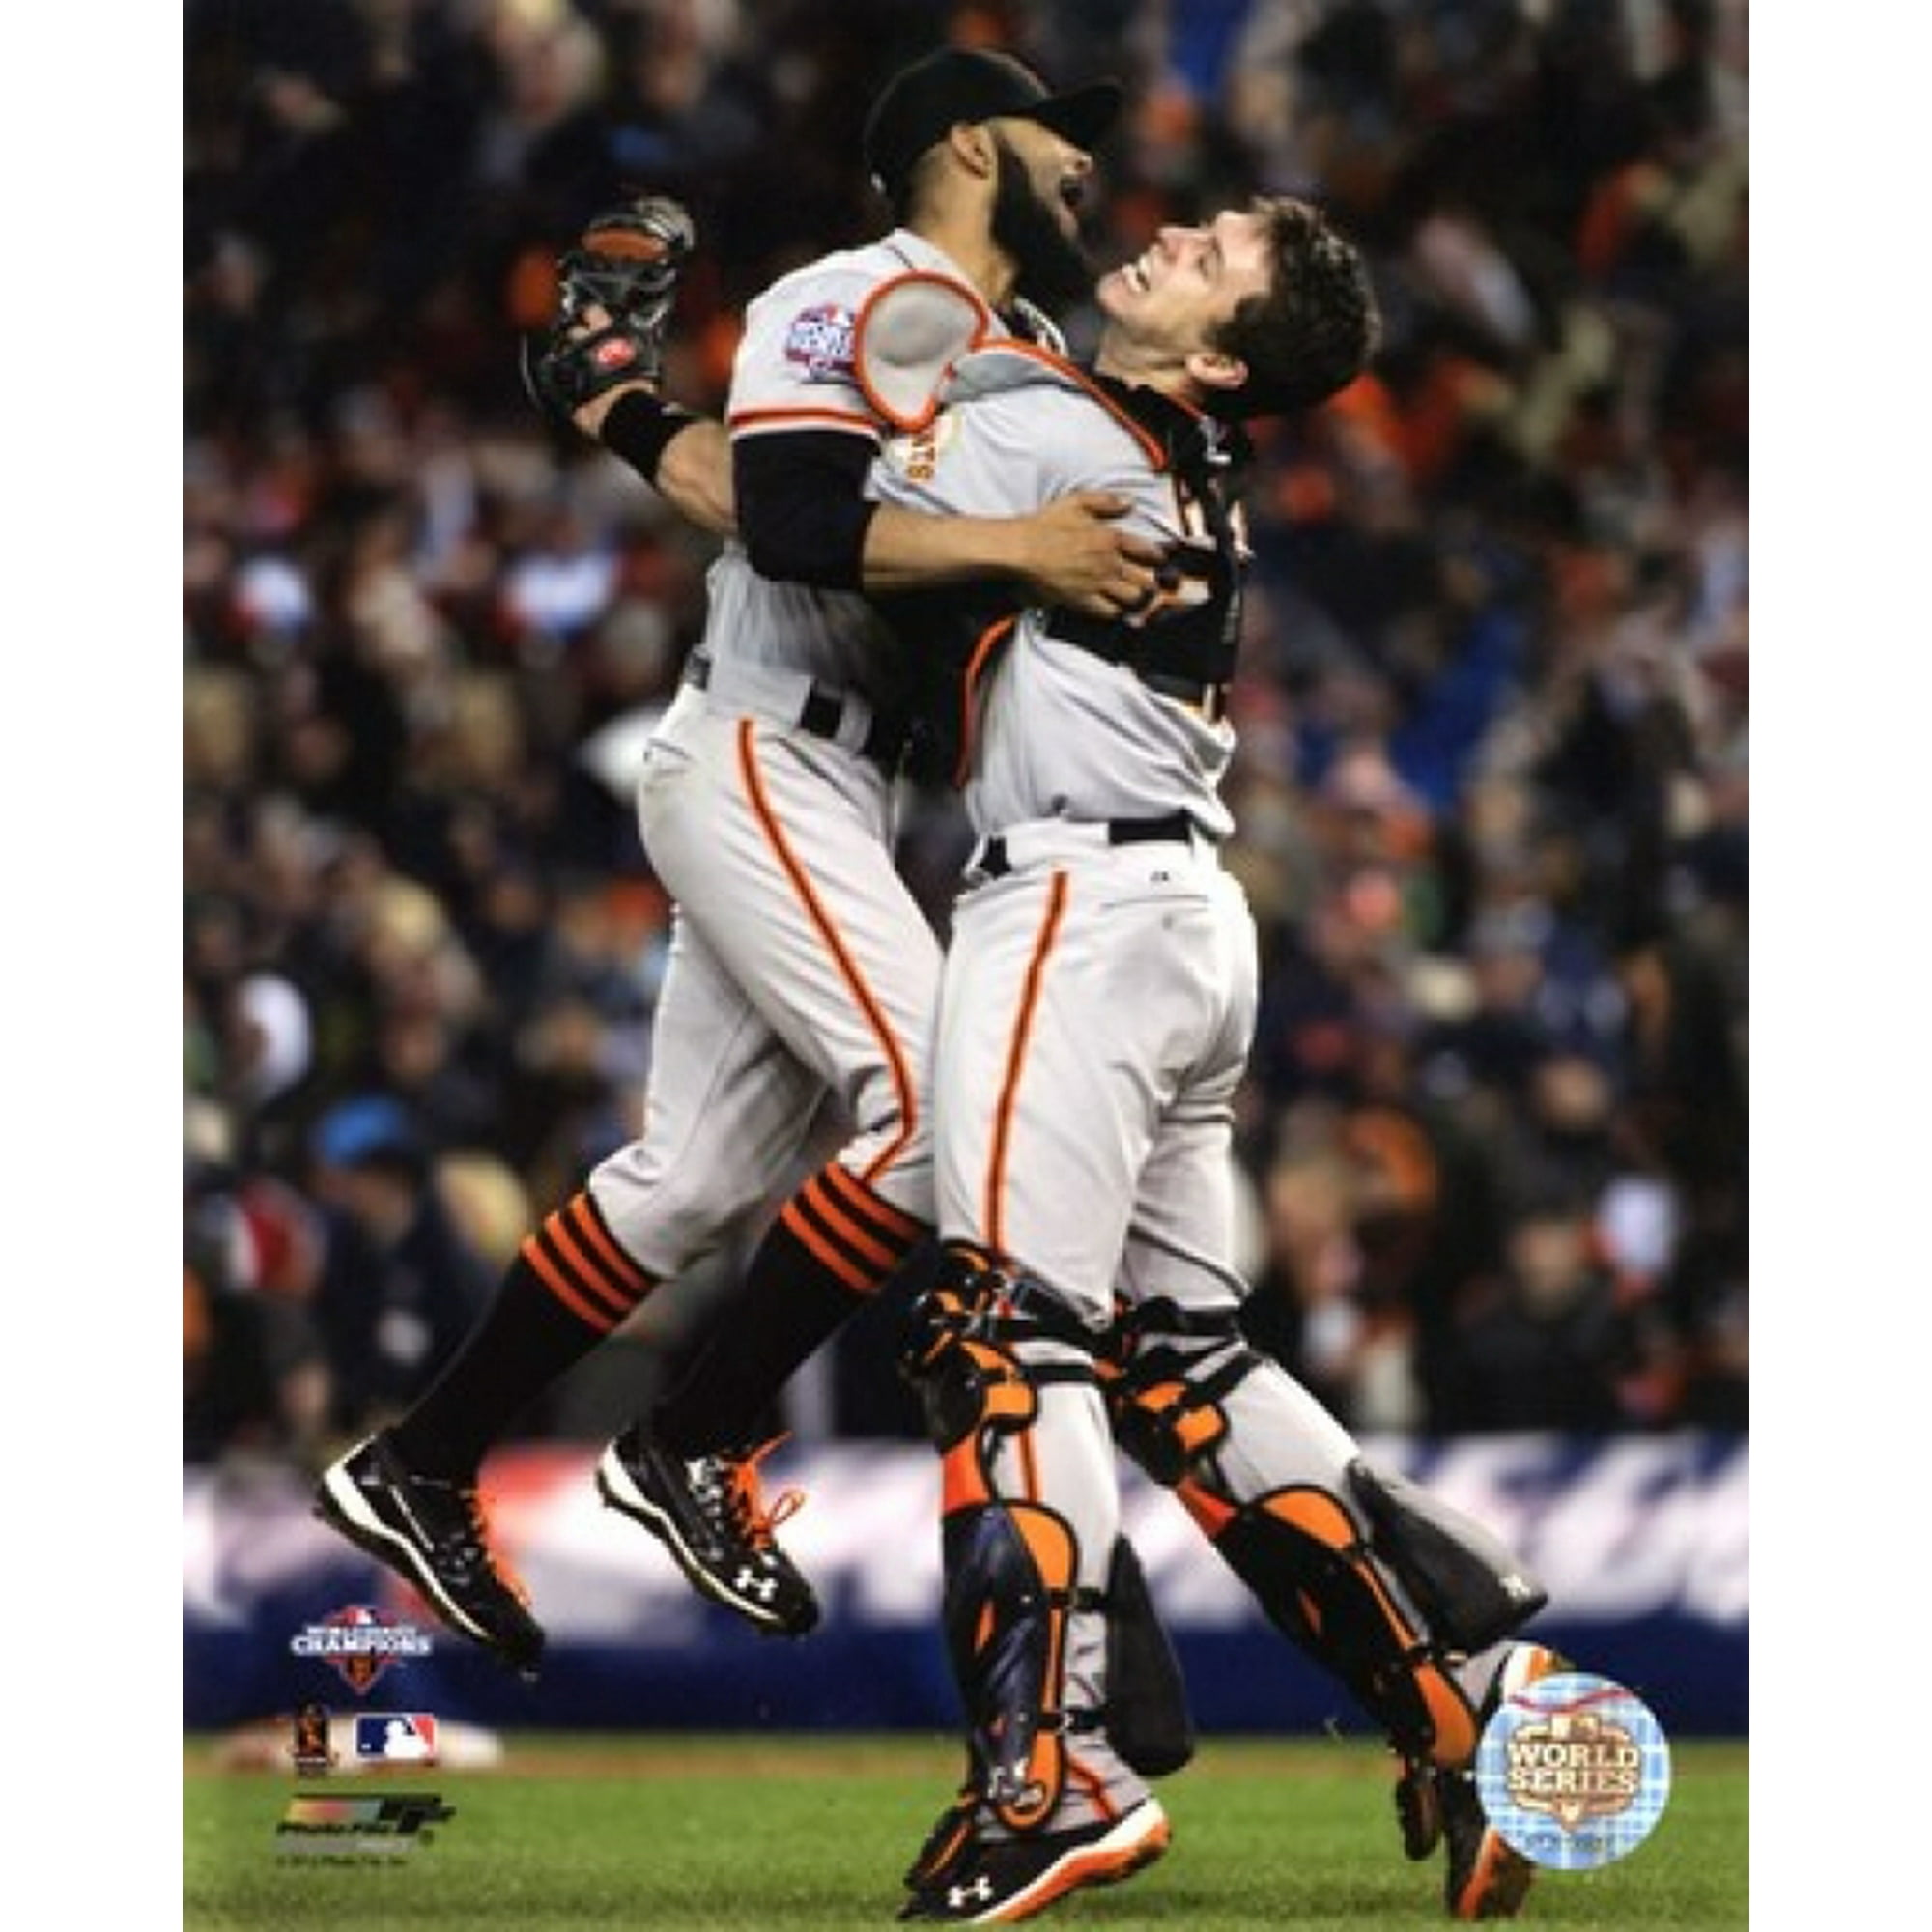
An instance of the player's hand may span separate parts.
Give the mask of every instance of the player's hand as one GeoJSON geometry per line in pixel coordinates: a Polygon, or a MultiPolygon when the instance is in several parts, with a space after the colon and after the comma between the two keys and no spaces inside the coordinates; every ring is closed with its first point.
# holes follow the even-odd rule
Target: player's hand
{"type": "Polygon", "coordinates": [[[1090,491],[1068,494],[1025,519],[1028,562],[1026,574],[1040,601],[1066,606],[1098,618],[1116,617],[1138,609],[1155,593],[1157,569],[1165,554],[1158,545],[1120,528],[1117,522],[1131,506],[1130,499],[1111,492],[1090,491]]]}
{"type": "Polygon", "coordinates": [[[599,212],[583,227],[573,245],[557,259],[556,311],[548,329],[519,340],[519,368],[527,395],[554,424],[594,430],[601,413],[588,425],[580,418],[584,407],[609,392],[641,383],[655,384],[662,369],[666,335],[683,270],[696,244],[696,228],[688,212],[671,197],[649,194],[599,212]]]}
{"type": "MultiPolygon", "coordinates": [[[[635,391],[656,394],[659,388],[655,381],[638,377],[618,384],[590,398],[572,412],[572,421],[578,430],[594,440],[598,438],[604,420],[620,397],[635,391]]],[[[609,327],[615,318],[599,304],[592,303],[563,325],[561,332],[567,341],[581,342],[609,327]]]]}

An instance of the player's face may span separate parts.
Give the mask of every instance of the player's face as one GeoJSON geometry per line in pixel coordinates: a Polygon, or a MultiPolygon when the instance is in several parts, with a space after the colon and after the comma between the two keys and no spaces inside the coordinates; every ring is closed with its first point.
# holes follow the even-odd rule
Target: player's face
{"type": "Polygon", "coordinates": [[[1090,156],[1039,124],[1018,118],[1001,120],[992,129],[999,168],[990,226],[993,241],[1014,265],[1016,291],[1051,313],[1087,298],[1093,288],[1094,269],[1080,242],[1077,212],[1092,166],[1090,156]]]}
{"type": "Polygon", "coordinates": [[[1003,152],[1003,168],[1011,170],[1015,163],[1037,206],[1068,242],[1078,242],[1080,232],[1078,212],[1086,197],[1093,169],[1092,156],[1040,123],[1025,117],[1001,117],[990,125],[995,140],[1003,152]]]}
{"type": "Polygon", "coordinates": [[[1249,211],[1226,211],[1204,227],[1164,227],[1142,255],[1103,277],[1095,297],[1114,335],[1144,350],[1186,356],[1208,347],[1213,330],[1230,319],[1241,302],[1269,289],[1274,258],[1266,217],[1249,211]]]}

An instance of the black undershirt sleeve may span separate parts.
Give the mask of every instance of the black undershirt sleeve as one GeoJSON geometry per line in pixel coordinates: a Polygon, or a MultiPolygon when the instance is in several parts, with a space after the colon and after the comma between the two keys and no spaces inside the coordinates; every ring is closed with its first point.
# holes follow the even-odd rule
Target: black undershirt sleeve
{"type": "Polygon", "coordinates": [[[733,481],[738,527],[751,563],[763,577],[829,589],[856,591],[863,589],[863,552],[875,505],[862,495],[876,445],[866,438],[839,432],[791,431],[738,438],[733,443],[733,481]]]}

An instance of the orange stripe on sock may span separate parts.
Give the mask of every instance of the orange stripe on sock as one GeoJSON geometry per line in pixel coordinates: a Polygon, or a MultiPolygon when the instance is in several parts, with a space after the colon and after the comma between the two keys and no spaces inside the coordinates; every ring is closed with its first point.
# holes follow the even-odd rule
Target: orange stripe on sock
{"type": "Polygon", "coordinates": [[[651,1278],[625,1254],[607,1231],[591,1198],[586,1192],[580,1192],[567,1206],[566,1210],[619,1281],[639,1299],[655,1285],[651,1278]]]}
{"type": "Polygon", "coordinates": [[[586,1303],[572,1285],[542,1251],[536,1239],[532,1236],[524,1243],[521,1251],[524,1258],[552,1293],[575,1317],[600,1334],[608,1334],[616,1324],[615,1319],[586,1303]]]}
{"type": "Polygon", "coordinates": [[[823,1170],[819,1177],[853,1208],[870,1219],[887,1234],[902,1242],[908,1250],[929,1232],[928,1226],[895,1207],[836,1161],[823,1170]]]}
{"type": "Polygon", "coordinates": [[[799,1241],[832,1273],[857,1294],[869,1296],[876,1292],[877,1283],[817,1232],[799,1210],[796,1200],[786,1204],[780,1216],[781,1221],[799,1241]]]}
{"type": "Polygon", "coordinates": [[[879,1280],[894,1271],[904,1258],[904,1249],[889,1248],[876,1239],[845,1213],[816,1178],[800,1189],[803,1204],[830,1234],[837,1236],[845,1245],[855,1261],[870,1264],[873,1275],[879,1280]]]}
{"type": "Polygon", "coordinates": [[[555,1245],[570,1276],[584,1293],[610,1310],[619,1320],[636,1305],[637,1297],[628,1293],[620,1287],[606,1280],[593,1262],[578,1245],[562,1213],[553,1212],[545,1224],[544,1233],[555,1245]]]}

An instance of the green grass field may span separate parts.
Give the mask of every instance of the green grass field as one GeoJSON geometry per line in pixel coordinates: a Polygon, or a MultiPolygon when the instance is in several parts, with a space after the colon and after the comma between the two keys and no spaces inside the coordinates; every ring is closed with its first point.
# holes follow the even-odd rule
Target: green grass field
{"type": "MultiPolygon", "coordinates": [[[[901,1897],[899,1875],[952,1789],[958,1747],[940,1737],[724,1738],[692,1735],[510,1735],[499,1766],[299,1782],[289,1772],[218,1770],[209,1742],[188,1739],[185,1757],[183,1932],[299,1932],[315,1926],[395,1932],[449,1928],[539,1932],[646,1928],[682,1932],[848,1932],[891,1923],[901,1897]],[[384,1863],[292,1863],[278,1860],[275,1826],[294,1792],[436,1791],[455,1811],[429,1842],[384,1863]]],[[[1175,1830],[1167,1857],[1124,1885],[1072,1895],[1041,1917],[1043,1926],[1213,1932],[1266,1926],[1307,1932],[1396,1932],[1443,1922],[1439,1859],[1412,1865],[1402,1857],[1389,1800],[1389,1760],[1369,1743],[1338,1740],[1287,1744],[1206,1738],[1191,1767],[1158,1786],[1175,1830]]],[[[1748,1756],[1746,1743],[1672,1743],[1671,1802],[1653,1833],[1630,1856],[1595,1873],[1541,1873],[1521,1921],[1570,1928],[1737,1928],[1748,1924],[1748,1756]]]]}

